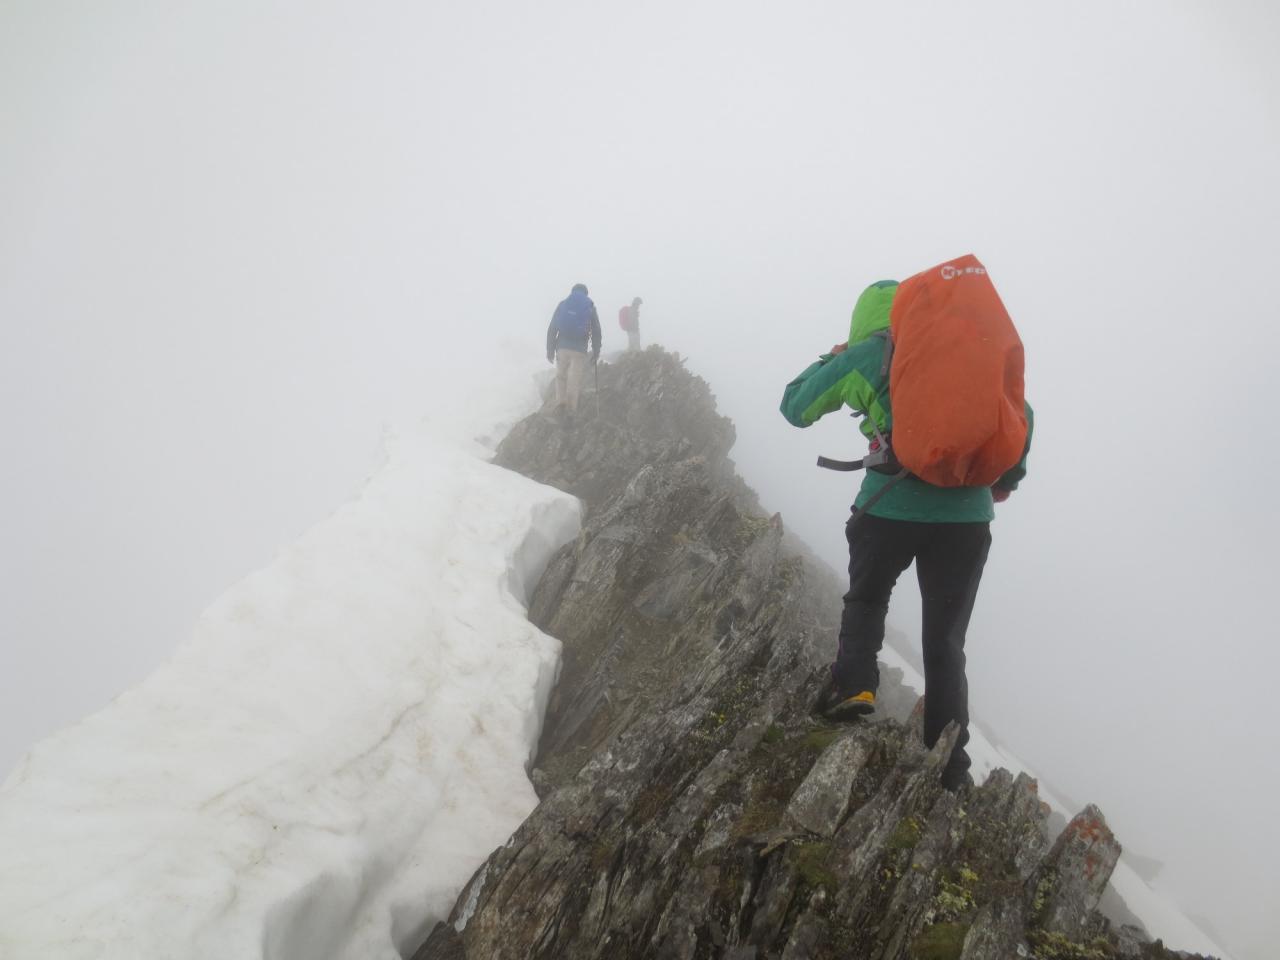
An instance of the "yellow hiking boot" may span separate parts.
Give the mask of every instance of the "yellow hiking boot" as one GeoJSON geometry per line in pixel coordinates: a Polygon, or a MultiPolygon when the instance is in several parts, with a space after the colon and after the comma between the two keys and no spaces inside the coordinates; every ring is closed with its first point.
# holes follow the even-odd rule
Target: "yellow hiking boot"
{"type": "Polygon", "coordinates": [[[848,720],[867,715],[873,712],[875,708],[875,693],[867,690],[838,701],[824,712],[826,719],[836,721],[848,720]]]}

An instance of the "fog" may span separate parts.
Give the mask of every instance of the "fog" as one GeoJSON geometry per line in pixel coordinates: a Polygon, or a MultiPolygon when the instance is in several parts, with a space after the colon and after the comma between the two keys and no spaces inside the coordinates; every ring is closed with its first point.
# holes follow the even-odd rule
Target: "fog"
{"type": "MultiPolygon", "coordinates": [[[[382,428],[498,388],[485,359],[500,350],[540,355],[549,313],[574,282],[586,282],[600,307],[608,350],[624,339],[612,317],[636,294],[645,299],[641,328],[707,378],[739,432],[734,458],[767,507],[839,569],[853,480],[813,468],[814,457],[857,452],[853,423],[839,414],[798,432],[776,412],[784,384],[845,334],[853,301],[864,286],[973,251],[986,263],[1027,345],[1027,393],[1038,415],[1029,476],[993,524],[994,544],[969,638],[971,706],[980,723],[1077,803],[1098,802],[1125,846],[1166,863],[1157,885],[1243,958],[1271,956],[1280,830],[1270,808],[1280,777],[1270,698],[1280,660],[1270,608],[1280,516],[1271,486],[1280,464],[1269,377],[1280,340],[1272,280],[1280,254],[1279,13],[1265,2],[1012,3],[346,3],[226,2],[197,5],[6,0],[0,9],[0,415],[5,452],[0,620],[0,773],[38,739],[96,709],[163,661],[209,601],[351,495],[377,463],[382,428]]],[[[910,573],[901,583],[890,620],[915,632],[919,610],[910,573]]]]}

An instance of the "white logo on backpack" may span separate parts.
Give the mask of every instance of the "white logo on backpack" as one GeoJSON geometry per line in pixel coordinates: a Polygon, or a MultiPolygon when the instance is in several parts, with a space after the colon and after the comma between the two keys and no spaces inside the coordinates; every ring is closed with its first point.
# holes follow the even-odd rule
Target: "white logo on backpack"
{"type": "Polygon", "coordinates": [[[984,267],[978,266],[971,266],[963,268],[958,268],[952,265],[945,265],[941,267],[941,275],[944,280],[950,280],[962,275],[985,275],[987,272],[984,267]]]}

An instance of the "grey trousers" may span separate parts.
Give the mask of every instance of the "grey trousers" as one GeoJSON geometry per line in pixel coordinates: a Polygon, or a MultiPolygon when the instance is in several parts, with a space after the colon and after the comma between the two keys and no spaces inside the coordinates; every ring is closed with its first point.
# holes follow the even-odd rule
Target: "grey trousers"
{"type": "Polygon", "coordinates": [[[948,765],[961,773],[971,765],[965,747],[969,739],[965,639],[991,540],[988,523],[927,523],[888,519],[866,514],[851,519],[845,530],[850,549],[850,591],[845,595],[837,658],[832,670],[838,693],[847,697],[864,690],[876,691],[879,680],[877,656],[882,646],[890,594],[900,574],[915,560],[922,599],[922,640],[926,690],[924,725],[924,744],[932,748],[948,722],[955,721],[962,728],[948,765]]]}

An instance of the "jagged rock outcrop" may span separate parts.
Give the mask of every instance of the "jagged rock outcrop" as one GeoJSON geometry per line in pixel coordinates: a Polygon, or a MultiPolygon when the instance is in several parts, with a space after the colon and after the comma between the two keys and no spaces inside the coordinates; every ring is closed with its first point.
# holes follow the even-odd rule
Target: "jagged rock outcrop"
{"type": "Polygon", "coordinates": [[[1093,936],[1101,932],[1092,913],[1099,901],[1120,856],[1121,848],[1108,827],[1100,810],[1091,804],[1073,819],[1059,837],[1041,869],[1042,878],[1038,888],[1038,899],[1043,901],[1039,912],[1042,926],[1049,932],[1076,938],[1093,936]]]}
{"type": "MultiPolygon", "coordinates": [[[[589,418],[568,431],[542,413],[518,425],[499,449],[497,462],[578,494],[588,506],[582,534],[554,558],[531,599],[530,619],[564,642],[564,666],[546,720],[533,780],[543,800],[513,837],[486,862],[413,960],[635,959],[791,960],[932,958],[1078,960],[1173,955],[1113,930],[1095,908],[1120,851],[1098,811],[1088,807],[1050,848],[1046,811],[1033,780],[998,770],[980,787],[953,794],[940,789],[939,774],[955,731],[929,752],[922,746],[918,715],[838,727],[811,715],[826,676],[840,603],[840,584],[790,545],[779,517],[766,518],[727,460],[734,430],[714,409],[709,389],[671,356],[652,347],[600,370],[600,394],[585,398],[589,418]]],[[[886,670],[886,702],[904,699],[886,670]]]]}
{"type": "Polygon", "coordinates": [[[645,464],[670,464],[697,455],[715,470],[717,481],[754,504],[754,497],[734,473],[727,455],[737,436],[730,420],[717,414],[709,386],[701,379],[688,374],[674,355],[656,349],[624,356],[618,365],[600,364],[597,389],[588,381],[574,429],[563,430],[548,410],[525,419],[513,428],[497,450],[494,462],[580,497],[590,512],[617,497],[645,464]]]}

